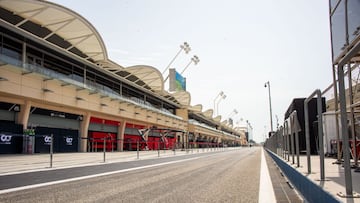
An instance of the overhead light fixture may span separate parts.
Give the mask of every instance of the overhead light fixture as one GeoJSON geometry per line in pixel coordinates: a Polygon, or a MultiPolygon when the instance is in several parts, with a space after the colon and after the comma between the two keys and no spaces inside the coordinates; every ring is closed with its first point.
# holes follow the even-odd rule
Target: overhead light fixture
{"type": "Polygon", "coordinates": [[[8,65],[7,64],[7,63],[3,61],[0,61],[0,66],[8,65]]]}
{"type": "Polygon", "coordinates": [[[22,72],[22,76],[23,75],[31,74],[32,72],[33,71],[28,71],[26,72],[22,72]]]}
{"type": "Polygon", "coordinates": [[[97,94],[99,92],[95,91],[91,91],[90,90],[89,95],[97,94]]]}
{"type": "Polygon", "coordinates": [[[61,86],[65,87],[63,86],[68,86],[72,84],[65,82],[64,81],[61,85],[61,86]]]}
{"type": "Polygon", "coordinates": [[[0,81],[8,81],[8,79],[3,77],[0,77],[0,81]]]}
{"type": "Polygon", "coordinates": [[[79,87],[75,90],[78,91],[80,91],[86,89],[83,87],[79,87]]]}
{"type": "Polygon", "coordinates": [[[46,81],[53,80],[53,78],[44,78],[43,81],[45,82],[46,81]]]}
{"type": "Polygon", "coordinates": [[[51,90],[46,88],[41,89],[44,91],[42,92],[53,92],[51,93],[55,92],[51,90]]]}
{"type": "Polygon", "coordinates": [[[84,101],[84,99],[80,97],[76,97],[75,96],[76,100],[80,100],[84,101]]]}

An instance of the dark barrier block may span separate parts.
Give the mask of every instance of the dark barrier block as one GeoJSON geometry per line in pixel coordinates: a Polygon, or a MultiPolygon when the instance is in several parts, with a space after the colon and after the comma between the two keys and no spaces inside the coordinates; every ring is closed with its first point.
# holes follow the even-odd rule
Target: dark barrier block
{"type": "Polygon", "coordinates": [[[49,137],[53,134],[54,143],[53,144],[53,151],[56,152],[77,152],[78,150],[78,131],[76,130],[64,129],[56,128],[38,127],[36,128],[35,149],[35,153],[49,153],[51,143],[49,137]]]}
{"type": "Polygon", "coordinates": [[[339,201],[334,197],[317,185],[310,180],[295,169],[289,165],[281,159],[275,154],[268,150],[266,150],[268,153],[280,168],[282,171],[291,182],[301,194],[307,201],[308,202],[318,202],[335,203],[339,203],[339,201]]]}
{"type": "MultiPolygon", "coordinates": [[[[49,153],[50,151],[51,139],[51,135],[36,135],[35,138],[35,153],[49,153]]],[[[55,143],[54,141],[54,145],[55,147],[55,143]]]]}
{"type": "Polygon", "coordinates": [[[50,138],[52,133],[53,134],[54,140],[53,146],[53,150],[54,152],[58,152],[58,147],[57,136],[59,136],[59,131],[57,128],[37,127],[35,130],[36,135],[35,138],[35,153],[49,153],[50,151],[51,138],[50,138]]]}
{"type": "Polygon", "coordinates": [[[8,133],[0,133],[0,154],[7,154],[22,153],[23,136],[21,135],[16,135],[8,133]]]}
{"type": "Polygon", "coordinates": [[[0,121],[0,154],[5,154],[22,153],[23,137],[22,135],[23,131],[23,125],[16,124],[12,121],[2,121],[4,120],[0,121]]]}
{"type": "Polygon", "coordinates": [[[58,138],[59,148],[59,152],[77,152],[78,150],[78,131],[76,130],[61,129],[60,132],[60,136],[56,137],[58,138]]]}
{"type": "Polygon", "coordinates": [[[0,133],[3,132],[7,132],[9,133],[22,135],[23,131],[23,125],[17,124],[16,124],[12,121],[5,121],[1,120],[0,123],[0,133]]]}

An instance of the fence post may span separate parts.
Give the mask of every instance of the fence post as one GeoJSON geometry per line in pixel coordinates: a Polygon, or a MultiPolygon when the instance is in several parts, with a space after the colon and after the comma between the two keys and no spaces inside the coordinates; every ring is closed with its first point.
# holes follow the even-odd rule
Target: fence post
{"type": "Polygon", "coordinates": [[[176,154],[176,142],[174,142],[173,146],[173,150],[175,156],[176,154]]]}
{"type": "Polygon", "coordinates": [[[160,157],[160,144],[161,144],[159,139],[158,144],[158,157],[160,157]]]}
{"type": "Polygon", "coordinates": [[[114,148],[113,143],[114,145],[113,140],[111,136],[110,140],[112,149],[112,152],[114,152],[114,148]]]}
{"type": "Polygon", "coordinates": [[[52,168],[53,162],[53,134],[51,134],[51,138],[50,151],[50,168],[52,168]]]}
{"type": "MultiPolygon", "coordinates": [[[[165,141],[161,141],[163,142],[163,152],[165,155],[167,147],[166,146],[166,142],[165,141]]],[[[169,142],[168,141],[168,143],[169,143],[169,142]]]]}
{"type": "Polygon", "coordinates": [[[107,161],[106,160],[106,156],[105,158],[106,154],[106,139],[104,136],[103,147],[103,162],[107,161]]]}
{"type": "Polygon", "coordinates": [[[137,159],[139,159],[139,140],[137,140],[137,159]]]}

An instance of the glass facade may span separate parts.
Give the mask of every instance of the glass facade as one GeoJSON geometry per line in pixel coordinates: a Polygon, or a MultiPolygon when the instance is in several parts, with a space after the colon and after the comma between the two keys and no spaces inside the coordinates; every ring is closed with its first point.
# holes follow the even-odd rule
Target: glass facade
{"type": "Polygon", "coordinates": [[[116,78],[111,76],[103,71],[86,65],[74,59],[73,59],[42,46],[34,42],[19,36],[4,28],[0,28],[0,48],[1,60],[22,67],[22,60],[23,44],[26,43],[26,51],[25,64],[22,68],[29,72],[35,72],[57,79],[90,89],[96,92],[101,92],[109,96],[120,98],[134,102],[139,105],[148,107],[169,115],[174,116],[176,107],[169,103],[139,89],[121,81],[116,78]]]}

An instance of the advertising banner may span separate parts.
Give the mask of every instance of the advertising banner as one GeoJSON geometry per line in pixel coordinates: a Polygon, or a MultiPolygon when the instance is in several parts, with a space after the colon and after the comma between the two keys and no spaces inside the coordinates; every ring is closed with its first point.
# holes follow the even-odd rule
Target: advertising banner
{"type": "Polygon", "coordinates": [[[22,142],[23,138],[22,135],[17,135],[9,133],[0,133],[0,154],[4,154],[21,153],[22,151],[22,142]]]}
{"type": "Polygon", "coordinates": [[[186,91],[186,78],[184,77],[174,69],[169,69],[169,86],[170,84],[169,90],[172,91],[186,91]]]}

